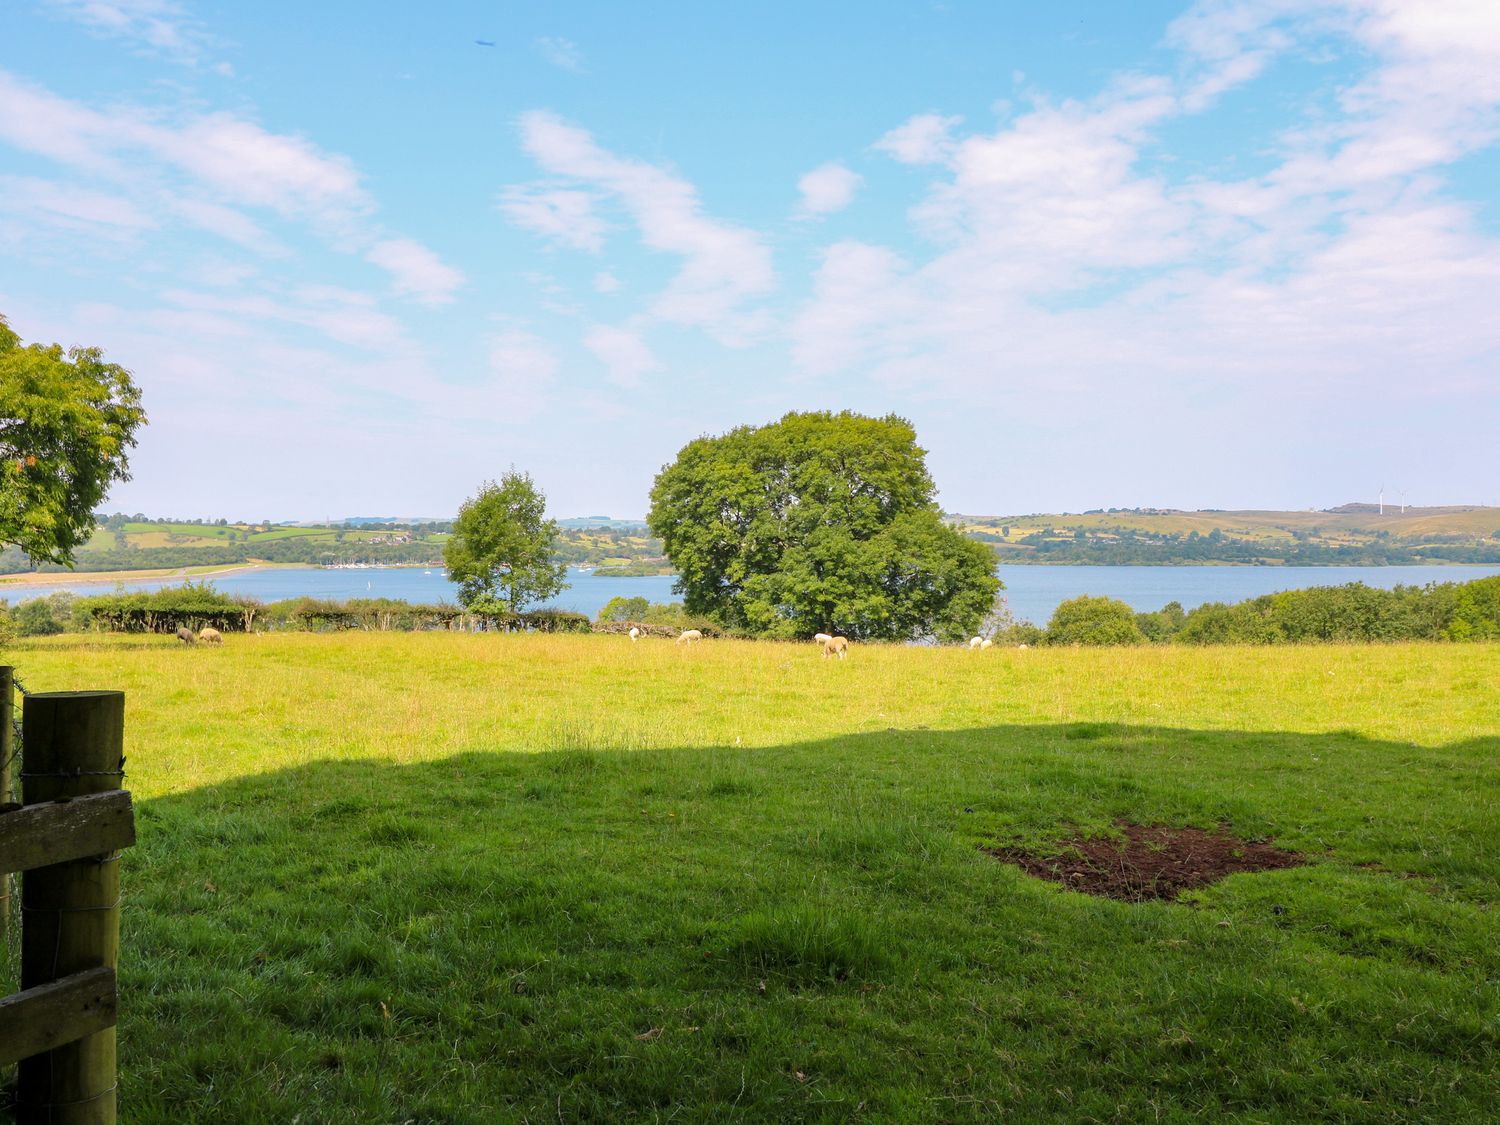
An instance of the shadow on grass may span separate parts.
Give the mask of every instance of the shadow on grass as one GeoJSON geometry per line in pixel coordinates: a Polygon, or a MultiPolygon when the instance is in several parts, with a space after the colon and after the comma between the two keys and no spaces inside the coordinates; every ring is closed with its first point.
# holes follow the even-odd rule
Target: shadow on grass
{"type": "Polygon", "coordinates": [[[1232,1116],[1485,1119],[1496,1115],[1500,1026],[1492,911],[1499,872],[1500,739],[1424,749],[1341,734],[1309,736],[1081,724],[942,732],[898,730],[767,749],[616,750],[587,744],[540,755],[473,752],[405,767],[377,762],[318,763],[142,803],[139,846],[127,858],[121,1054],[128,1119],[191,1120],[613,1120],[678,1112],[690,1118],[964,1120],[1008,1114],[1027,1120],[1142,1117],[1161,1111],[1232,1116]],[[1309,853],[1310,867],[1229,878],[1180,905],[1116,903],[1066,892],[983,855],[981,845],[1048,841],[1073,828],[1102,830],[1121,817],[1143,823],[1218,825],[1309,853]]]}

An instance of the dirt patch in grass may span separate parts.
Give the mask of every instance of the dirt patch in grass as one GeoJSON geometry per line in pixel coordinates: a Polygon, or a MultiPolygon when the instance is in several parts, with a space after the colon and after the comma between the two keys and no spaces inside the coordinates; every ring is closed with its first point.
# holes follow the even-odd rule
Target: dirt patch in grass
{"type": "Polygon", "coordinates": [[[985,849],[990,855],[1018,866],[1031,875],[1058,882],[1073,890],[1126,901],[1173,900],[1183,891],[1203,887],[1232,874],[1289,868],[1306,862],[1300,854],[1262,842],[1242,841],[1221,824],[1214,833],[1193,827],[1175,828],[1119,822],[1115,826],[1124,838],[1074,835],[1043,853],[1010,847],[985,849]]]}

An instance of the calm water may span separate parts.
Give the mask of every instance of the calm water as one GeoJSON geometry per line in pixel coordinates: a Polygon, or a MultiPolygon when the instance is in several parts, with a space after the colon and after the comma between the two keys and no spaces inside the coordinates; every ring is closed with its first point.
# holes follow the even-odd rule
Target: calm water
{"type": "MultiPolygon", "coordinates": [[[[1209,601],[1232,602],[1284,590],[1359,581],[1375,587],[1465,581],[1500,574],[1500,566],[1327,567],[1147,566],[1058,566],[1002,566],[1008,604],[1017,619],[1044,625],[1059,602],[1081,594],[1108,595],[1125,601],[1137,610],[1156,610],[1174,599],[1188,609],[1209,601]]],[[[421,603],[455,602],[457,589],[440,568],[330,569],[291,567],[231,574],[212,580],[222,592],[248,594],[267,602],[306,595],[322,598],[386,597],[421,603]]],[[[552,604],[593,616],[614,596],[642,596],[653,602],[674,601],[671,577],[620,578],[569,569],[569,587],[552,604]]],[[[16,590],[0,587],[0,597],[12,602],[64,589],[83,594],[110,593],[114,587],[106,583],[62,582],[16,590]]],[[[121,584],[130,589],[152,590],[183,581],[157,579],[121,584]]]]}

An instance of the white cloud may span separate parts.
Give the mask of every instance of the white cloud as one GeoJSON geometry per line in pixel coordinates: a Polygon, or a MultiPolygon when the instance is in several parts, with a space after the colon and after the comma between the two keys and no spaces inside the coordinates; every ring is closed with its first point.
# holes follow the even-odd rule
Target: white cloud
{"type": "Polygon", "coordinates": [[[392,274],[394,291],[399,295],[410,296],[422,303],[432,305],[448,303],[453,299],[453,293],[465,283],[462,273],[446,264],[432,251],[416,241],[406,238],[392,238],[376,243],[367,253],[367,259],[392,274]]]}
{"type": "Polygon", "coordinates": [[[934,164],[944,162],[952,148],[951,132],[962,122],[961,116],[946,117],[934,114],[924,114],[913,117],[899,127],[887,133],[875,143],[874,148],[887,153],[900,162],[910,164],[934,164]]]}
{"type": "Polygon", "coordinates": [[[639,387],[644,375],[658,369],[661,365],[637,332],[621,327],[596,325],[584,336],[584,345],[606,367],[610,381],[627,388],[639,387]]]}
{"type": "Polygon", "coordinates": [[[188,65],[196,64],[213,42],[202,24],[173,0],[46,0],[46,7],[82,25],[100,37],[124,40],[157,54],[188,65]]]}
{"type": "Polygon", "coordinates": [[[288,252],[260,226],[238,209],[201,199],[179,197],[172,200],[171,209],[193,226],[250,249],[273,255],[283,255],[288,252]]]}
{"type": "Polygon", "coordinates": [[[0,211],[26,216],[33,221],[60,224],[72,227],[96,229],[100,227],[137,231],[158,225],[127,198],[91,190],[70,184],[33,177],[0,175],[0,211]]]}
{"type": "Polygon", "coordinates": [[[597,144],[588,132],[540,110],[522,115],[521,126],[525,148],[548,173],[578,181],[615,201],[631,216],[646,247],[683,258],[679,272],[650,305],[649,316],[657,320],[701,327],[725,344],[744,344],[762,328],[762,318],[745,309],[746,303],[767,293],[775,286],[770,251],[757,233],[706,216],[693,184],[652,164],[615,155],[597,144]]]}
{"type": "Polygon", "coordinates": [[[226,113],[195,114],[173,124],[137,108],[119,107],[100,112],[31,85],[0,69],[0,140],[116,185],[130,194],[130,203],[156,221],[175,218],[239,244],[274,255],[286,250],[243,210],[266,210],[283,219],[305,223],[323,240],[346,252],[359,252],[394,275],[396,292],[430,303],[445,301],[462,282],[462,275],[415,241],[388,233],[373,220],[376,207],[352,161],[298,136],[273,132],[252,121],[226,113]]]}
{"type": "Polygon", "coordinates": [[[534,42],[534,46],[548,62],[559,68],[572,73],[582,73],[584,66],[582,53],[577,44],[562,36],[539,37],[534,42]]]}
{"type": "Polygon", "coordinates": [[[602,294],[612,294],[618,292],[622,287],[620,280],[613,274],[607,271],[600,271],[594,276],[593,286],[596,291],[602,294]]]}
{"type": "Polygon", "coordinates": [[[837,162],[828,162],[800,177],[798,187],[801,197],[799,212],[804,217],[820,216],[837,212],[848,206],[863,178],[837,162]]]}
{"type": "Polygon", "coordinates": [[[548,345],[537,335],[519,328],[509,328],[495,335],[490,344],[489,361],[494,383],[488,387],[464,392],[474,399],[464,409],[480,417],[495,417],[502,421],[521,421],[533,417],[546,406],[560,366],[557,358],[548,345]]]}
{"type": "Polygon", "coordinates": [[[606,226],[594,211],[594,196],[589,192],[544,185],[515,185],[502,192],[498,206],[511,222],[564,246],[596,253],[602,250],[606,226]]]}
{"type": "Polygon", "coordinates": [[[183,290],[170,290],[161,295],[170,305],[196,312],[218,314],[233,318],[283,322],[308,328],[336,342],[372,352],[414,354],[414,349],[399,320],[375,309],[367,296],[331,287],[304,287],[291,299],[248,293],[219,295],[183,290]]]}
{"type": "Polygon", "coordinates": [[[1500,139],[1500,6],[1459,0],[1417,6],[1383,0],[1295,5],[1287,0],[1209,0],[1172,26],[1167,43],[1180,54],[1172,75],[1122,74],[1091,101],[1036,102],[988,132],[956,133],[956,119],[923,115],[890,132],[875,146],[904,162],[942,165],[943,172],[911,214],[933,249],[910,263],[881,246],[844,242],[829,248],[793,327],[795,361],[810,375],[857,372],[912,394],[953,396],[971,406],[1027,392],[1033,413],[1078,394],[1131,393],[1176,401],[1195,395],[1353,394],[1371,379],[1402,373],[1424,391],[1453,393],[1483,380],[1500,345],[1500,321],[1482,310],[1500,305],[1500,242],[1483,231],[1471,210],[1444,196],[1445,165],[1500,139]],[[1339,88],[1336,114],[1310,109],[1270,142],[1270,167],[1247,177],[1180,169],[1156,159],[1162,126],[1184,115],[1206,113],[1229,88],[1255,81],[1278,52],[1327,48],[1363,69],[1339,88]]]}

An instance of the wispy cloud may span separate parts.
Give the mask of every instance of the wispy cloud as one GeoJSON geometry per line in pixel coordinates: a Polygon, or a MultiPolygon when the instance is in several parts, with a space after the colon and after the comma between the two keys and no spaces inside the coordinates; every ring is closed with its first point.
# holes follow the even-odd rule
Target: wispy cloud
{"type": "Polygon", "coordinates": [[[394,275],[397,292],[425,302],[445,299],[462,280],[459,273],[418,242],[388,233],[375,218],[377,208],[353,162],[302,137],[273,132],[251,120],[228,113],[188,114],[175,121],[143,109],[117,106],[102,111],[59,96],[0,70],[0,140],[111,184],[156,223],[180,220],[239,244],[278,254],[281,248],[247,212],[261,211],[308,227],[331,246],[360,253],[394,275]]]}
{"type": "Polygon", "coordinates": [[[913,164],[942,163],[953,149],[952,132],[962,121],[962,117],[954,116],[946,117],[934,114],[923,114],[911,118],[900,126],[888,132],[875,143],[874,148],[886,153],[902,163],[913,164]]]}
{"type": "Polygon", "coordinates": [[[557,244],[596,253],[602,250],[606,225],[594,210],[595,197],[590,192],[539,184],[513,186],[502,192],[498,202],[499,208],[513,224],[532,231],[557,244]]]}
{"type": "Polygon", "coordinates": [[[44,0],[47,8],[82,25],[95,35],[124,41],[144,50],[187,65],[197,65],[214,44],[204,25],[181,5],[170,0],[44,0]]]}
{"type": "Polygon", "coordinates": [[[807,173],[798,180],[798,187],[801,197],[799,212],[800,217],[814,217],[832,214],[848,207],[863,178],[840,163],[828,162],[807,173]]]}
{"type": "Polygon", "coordinates": [[[582,73],[584,69],[584,59],[581,51],[577,44],[566,38],[558,36],[538,37],[534,42],[535,49],[551,64],[570,73],[582,73]]]}
{"type": "Polygon", "coordinates": [[[394,238],[377,242],[367,253],[367,258],[391,274],[396,295],[410,296],[422,303],[431,305],[444,304],[452,301],[454,292],[464,284],[464,276],[457,270],[445,264],[433,251],[412,239],[394,238]]]}
{"type": "Polygon", "coordinates": [[[610,381],[622,387],[633,388],[640,386],[644,375],[660,368],[659,362],[639,334],[631,329],[613,326],[596,325],[584,336],[584,345],[607,369],[610,381]]]}
{"type": "Polygon", "coordinates": [[[652,301],[645,314],[651,319],[703,328],[722,343],[743,344],[760,330],[764,321],[746,304],[772,291],[775,281],[769,248],[756,232],[706,216],[694,184],[654,164],[616,155],[595,142],[590,133],[550,113],[535,110],[521,117],[523,146],[546,172],[572,181],[618,205],[632,219],[646,248],[680,257],[683,264],[674,278],[652,301]]]}

